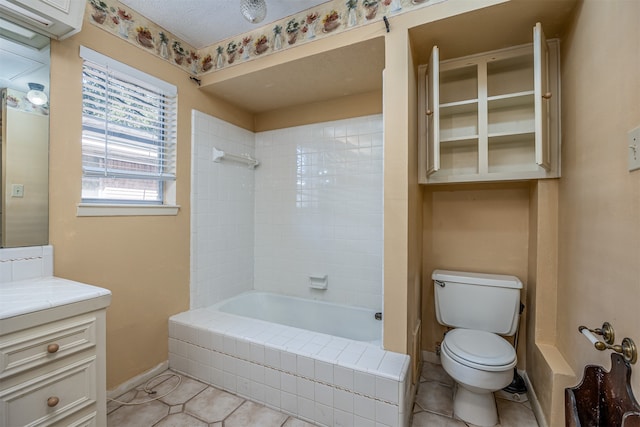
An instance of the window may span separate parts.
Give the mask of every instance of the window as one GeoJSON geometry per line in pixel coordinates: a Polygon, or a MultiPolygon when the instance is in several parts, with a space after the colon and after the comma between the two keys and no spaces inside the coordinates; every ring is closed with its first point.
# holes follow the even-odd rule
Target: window
{"type": "Polygon", "coordinates": [[[83,66],[82,159],[83,174],[82,183],[82,204],[139,205],[175,205],[176,134],[177,92],[174,86],[82,46],[79,54],[84,60],[83,66]]]}

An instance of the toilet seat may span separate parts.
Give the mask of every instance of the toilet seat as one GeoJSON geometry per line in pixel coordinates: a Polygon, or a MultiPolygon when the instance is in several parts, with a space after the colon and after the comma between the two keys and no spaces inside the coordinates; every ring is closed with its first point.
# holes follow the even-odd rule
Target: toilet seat
{"type": "Polygon", "coordinates": [[[496,334],[484,331],[465,329],[455,329],[450,331],[446,334],[442,344],[442,349],[454,360],[466,366],[477,369],[491,372],[502,371],[515,367],[517,362],[516,351],[510,343],[496,334]]]}

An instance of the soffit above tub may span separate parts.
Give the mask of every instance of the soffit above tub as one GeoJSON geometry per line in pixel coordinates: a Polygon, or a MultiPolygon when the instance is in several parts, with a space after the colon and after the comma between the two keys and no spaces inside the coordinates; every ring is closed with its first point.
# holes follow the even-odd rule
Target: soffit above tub
{"type": "Polygon", "coordinates": [[[204,86],[202,89],[248,112],[255,114],[303,104],[325,101],[351,95],[380,91],[382,87],[382,72],[384,68],[384,38],[380,37],[277,65],[204,86]]]}
{"type": "MultiPolygon", "coordinates": [[[[345,96],[382,90],[382,71],[385,67],[384,36],[305,57],[249,72],[218,78],[217,73],[205,79],[202,89],[250,113],[256,114],[298,105],[330,100],[345,96]]],[[[531,42],[533,27],[536,22],[542,22],[547,38],[560,37],[576,4],[577,0],[512,0],[498,5],[476,10],[449,18],[414,27],[409,30],[415,65],[427,63],[431,48],[439,44],[442,60],[531,42]]]]}
{"type": "Polygon", "coordinates": [[[227,38],[253,30],[259,27],[316,6],[328,0],[266,0],[267,8],[267,16],[260,24],[251,24],[242,17],[240,10],[240,0],[119,0],[124,4],[172,33],[197,49],[207,47],[227,38]]]}

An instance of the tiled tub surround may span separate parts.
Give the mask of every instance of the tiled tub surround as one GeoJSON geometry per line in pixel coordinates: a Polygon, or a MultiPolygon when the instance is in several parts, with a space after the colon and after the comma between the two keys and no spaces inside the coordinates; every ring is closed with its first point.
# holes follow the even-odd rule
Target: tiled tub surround
{"type": "Polygon", "coordinates": [[[190,294],[191,308],[206,307],[236,294],[253,289],[254,269],[254,170],[241,163],[223,160],[219,162],[213,162],[213,148],[235,154],[247,154],[254,156],[255,137],[253,133],[193,109],[192,117],[191,248],[191,287],[190,294]]]}
{"type": "Polygon", "coordinates": [[[412,400],[409,375],[409,356],[382,350],[375,345],[221,312],[211,308],[188,311],[171,317],[169,323],[169,363],[171,368],[217,387],[321,426],[396,427],[408,426],[412,400]]]}
{"type": "Polygon", "coordinates": [[[257,133],[255,155],[261,162],[255,173],[255,206],[254,289],[380,310],[382,302],[383,204],[383,128],[382,115],[368,116],[257,133]],[[328,290],[319,291],[309,287],[309,276],[324,276],[328,277],[328,290]]]}
{"type": "Polygon", "coordinates": [[[254,289],[371,308],[380,311],[382,298],[382,156],[383,150],[382,115],[376,115],[268,131],[255,134],[198,111],[193,111],[192,123],[191,308],[206,307],[237,294],[254,289]],[[261,162],[254,171],[243,164],[231,161],[212,162],[213,147],[235,154],[249,154],[261,162]],[[309,287],[310,275],[328,278],[328,289],[320,291],[309,287]]]}

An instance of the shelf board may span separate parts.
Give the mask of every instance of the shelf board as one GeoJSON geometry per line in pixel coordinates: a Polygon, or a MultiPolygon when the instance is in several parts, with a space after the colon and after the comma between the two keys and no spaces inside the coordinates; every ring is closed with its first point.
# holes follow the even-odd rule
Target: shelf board
{"type": "Polygon", "coordinates": [[[478,134],[474,135],[470,135],[459,137],[442,138],[440,141],[441,144],[454,145],[452,144],[459,145],[478,145],[478,134]]]}
{"type": "Polygon", "coordinates": [[[487,98],[489,111],[490,110],[506,108],[511,108],[519,106],[533,106],[534,102],[534,91],[523,91],[525,92],[520,92],[505,94],[503,95],[491,96],[487,98]]]}
{"type": "Polygon", "coordinates": [[[532,128],[532,131],[510,132],[504,132],[492,133],[488,134],[488,140],[489,144],[510,143],[521,141],[526,139],[530,139],[532,143],[535,143],[535,133],[532,128]]]}
{"type": "Polygon", "coordinates": [[[473,112],[477,112],[478,108],[478,99],[470,99],[466,100],[440,104],[440,112],[441,116],[445,116],[473,112]]]}

